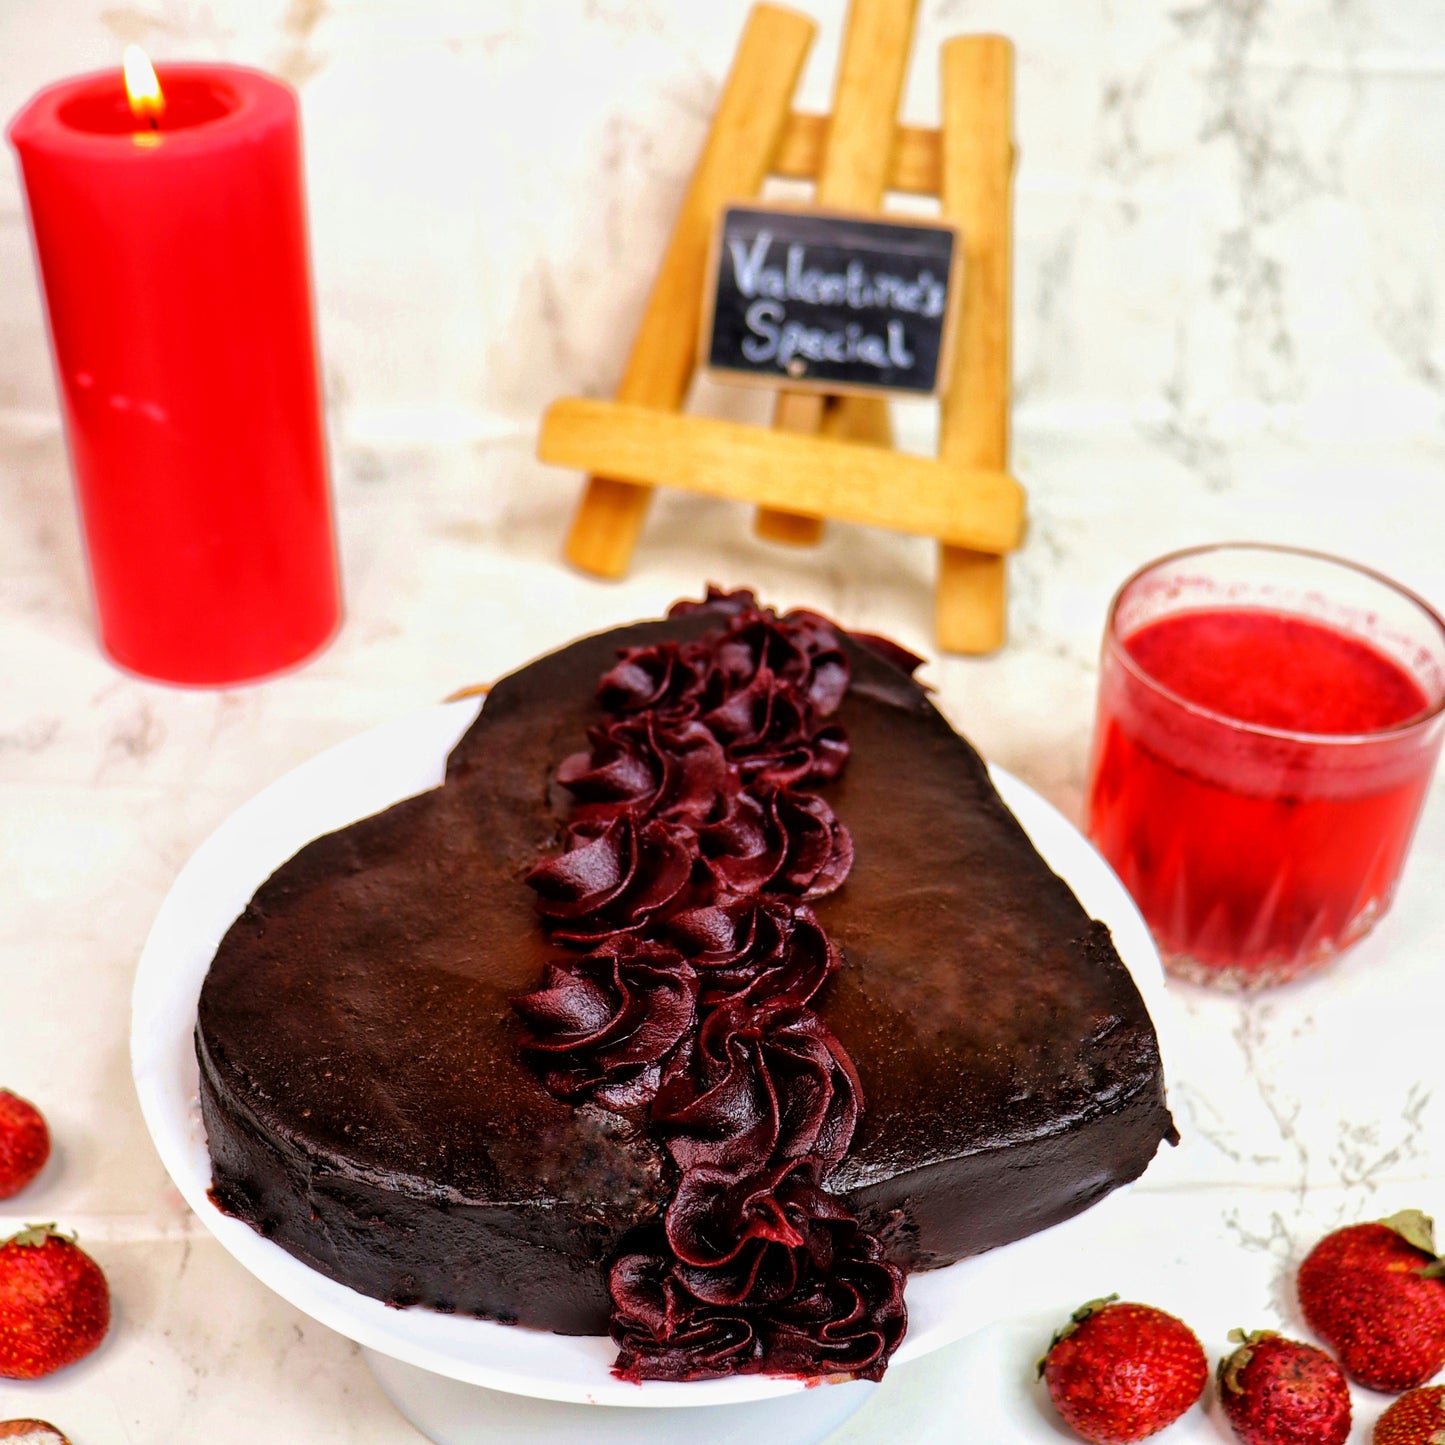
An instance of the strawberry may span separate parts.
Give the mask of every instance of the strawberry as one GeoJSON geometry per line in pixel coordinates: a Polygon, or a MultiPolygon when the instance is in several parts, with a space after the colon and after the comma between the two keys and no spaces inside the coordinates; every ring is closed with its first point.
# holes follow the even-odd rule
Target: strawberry
{"type": "Polygon", "coordinates": [[[1336,1231],[1319,1242],[1301,1265],[1296,1286],[1306,1322],[1337,1354],[1347,1374],[1369,1388],[1393,1393],[1423,1384],[1445,1367],[1445,1264],[1436,1253],[1432,1220],[1413,1209],[1376,1223],[1361,1224],[1336,1231]]]}
{"type": "Polygon", "coordinates": [[[1081,1306],[1054,1338],[1038,1370],[1060,1415],[1077,1434],[1096,1445],[1120,1445],[1145,1439],[1170,1425],[1198,1400],[1208,1379],[1208,1360],[1196,1336],[1178,1319],[1157,1309],[1135,1303],[1118,1303],[1116,1295],[1081,1306]]]}
{"type": "Polygon", "coordinates": [[[1445,1445],[1445,1387],[1435,1387],[1412,1390],[1393,1403],[1377,1421],[1372,1438],[1373,1445],[1445,1445]]]}
{"type": "Polygon", "coordinates": [[[50,1224],[31,1226],[0,1245],[0,1378],[38,1379],[77,1361],[96,1349],[107,1332],[110,1316],[110,1299],[105,1277],[94,1261],[78,1247],[72,1237],[60,1236],[50,1224]]]}
{"type": "Polygon", "coordinates": [[[1332,1359],[1316,1347],[1287,1339],[1270,1330],[1250,1334],[1235,1329],[1229,1337],[1240,1346],[1219,1364],[1218,1388],[1221,1404],[1237,1437],[1247,1445],[1344,1445],[1351,1428],[1351,1402],[1345,1377],[1332,1359]]]}
{"type": "Polygon", "coordinates": [[[0,1420],[0,1440],[8,1441],[15,1445],[71,1445],[66,1437],[58,1430],[47,1422],[31,1419],[0,1420]]]}
{"type": "Polygon", "coordinates": [[[50,1154],[50,1138],[44,1119],[32,1104],[7,1090],[0,1089],[0,1199],[10,1198],[31,1182],[43,1167],[50,1154]]]}

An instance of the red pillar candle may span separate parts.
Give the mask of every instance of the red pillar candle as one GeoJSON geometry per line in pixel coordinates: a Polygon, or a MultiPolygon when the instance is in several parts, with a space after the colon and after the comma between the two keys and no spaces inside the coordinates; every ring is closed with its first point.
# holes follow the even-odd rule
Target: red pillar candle
{"type": "Polygon", "coordinates": [[[288,86],[251,70],[210,64],[162,67],[163,112],[154,118],[134,113],[119,71],[62,82],[37,94],[8,128],[22,167],[103,646],[116,662],[140,674],[176,683],[214,685],[257,678],[298,663],[330,639],[340,615],[310,291],[297,102],[288,86]]]}

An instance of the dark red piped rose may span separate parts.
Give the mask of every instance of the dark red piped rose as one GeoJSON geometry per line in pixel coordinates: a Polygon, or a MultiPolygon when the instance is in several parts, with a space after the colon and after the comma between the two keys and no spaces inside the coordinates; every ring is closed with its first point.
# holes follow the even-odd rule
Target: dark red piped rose
{"type": "Polygon", "coordinates": [[[555,959],[537,991],[513,1001],[526,1026],[523,1053],[553,1095],[633,1113],[663,1142],[679,1172],[664,1219],[642,1232],[609,1269],[617,1372],[625,1378],[682,1380],[751,1371],[881,1375],[906,1326],[901,1273],[823,1181],[849,1148],[865,1104],[857,1070],[810,1004],[842,959],[806,903],[841,888],[852,865],[852,839],[825,800],[806,786],[836,779],[848,759],[847,737],[833,718],[850,684],[849,657],[833,624],[811,612],[779,618],[747,594],[710,590],[706,604],[679,604],[674,615],[708,607],[721,624],[695,641],[627,650],[599,684],[598,699],[609,718],[588,732],[588,749],[563,761],[556,778],[577,800],[560,848],[527,874],[550,939],[588,952],[555,959]]]}
{"type": "Polygon", "coordinates": [[[824,896],[840,887],[852,864],[852,840],[825,801],[816,795],[792,790],[753,789],[738,794],[725,816],[696,830],[703,859],[722,895],[756,895],[765,891],[810,899],[824,896]]]}
{"type": "Polygon", "coordinates": [[[662,1251],[624,1255],[614,1263],[608,1279],[614,1306],[612,1334],[620,1350],[614,1372],[627,1379],[703,1379],[739,1373],[845,1374],[879,1380],[907,1327],[899,1271],[882,1259],[882,1247],[874,1236],[858,1230],[849,1246],[834,1256],[828,1273],[813,1275],[790,1295],[767,1306],[705,1304],[679,1279],[679,1269],[662,1251]],[[687,1376],[675,1374],[678,1359],[690,1362],[687,1376]]]}
{"type": "Polygon", "coordinates": [[[636,932],[683,893],[688,884],[697,850],[696,834],[684,824],[658,819],[643,822],[631,814],[572,825],[566,852],[541,861],[528,875],[526,881],[538,894],[538,907],[554,939],[577,942],[596,941],[624,932],[636,932]]]}
{"type": "Polygon", "coordinates": [[[683,658],[680,646],[675,643],[664,643],[653,647],[624,650],[617,665],[603,677],[598,689],[598,700],[610,713],[627,714],[649,710],[659,714],[687,711],[701,691],[702,677],[691,662],[683,658]]]}
{"type": "Polygon", "coordinates": [[[575,754],[562,762],[556,779],[579,800],[572,822],[606,821],[625,813],[661,819],[681,818],[698,824],[723,812],[741,787],[737,771],[730,767],[719,740],[700,722],[687,720],[667,725],[650,714],[616,721],[590,731],[591,752],[575,754]]]}
{"type": "Polygon", "coordinates": [[[673,914],[664,926],[665,934],[688,956],[701,978],[700,1004],[709,1008],[737,997],[757,1001],[777,999],[800,1005],[809,1001],[840,963],[838,952],[810,909],[797,903],[753,897],[708,904],[673,914]]]}
{"type": "Polygon", "coordinates": [[[833,1165],[847,1153],[860,1113],[863,1094],[851,1059],[813,1011],[781,1001],[760,1005],[736,1002],[714,1009],[702,1024],[690,1067],[673,1078],[654,1103],[651,1117],[663,1127],[673,1159],[684,1172],[704,1166],[744,1171],[760,1160],[790,1161],[811,1156],[833,1165]]]}
{"type": "Polygon", "coordinates": [[[692,1035],[698,986],[696,973],[675,949],[622,935],[581,959],[568,959],[548,965],[542,989],[512,1002],[530,1028],[522,1047],[550,1092],[564,1098],[594,1097],[615,1107],[642,1105],[654,1098],[668,1064],[692,1035]]]}

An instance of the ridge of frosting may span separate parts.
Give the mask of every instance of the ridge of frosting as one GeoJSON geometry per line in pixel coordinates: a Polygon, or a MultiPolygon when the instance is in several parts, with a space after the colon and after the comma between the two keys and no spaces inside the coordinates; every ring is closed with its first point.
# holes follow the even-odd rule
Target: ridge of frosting
{"type": "MultiPolygon", "coordinates": [[[[885,1260],[882,1244],[822,1182],[848,1150],[864,1107],[863,1090],[849,1054],[810,1005],[842,959],[808,904],[842,886],[854,857],[848,830],[813,787],[837,778],[848,760],[848,738],[833,717],[849,686],[850,664],[835,625],[814,613],[763,610],[751,594],[709,592],[705,603],[678,603],[672,615],[707,607],[721,623],[695,641],[626,649],[598,685],[605,721],[588,731],[588,749],[564,759],[555,776],[575,801],[560,847],[526,875],[547,937],[567,950],[548,963],[539,989],[512,1001],[525,1026],[522,1054],[550,1094],[580,1104],[591,1100],[637,1118],[665,1145],[678,1181],[661,1220],[635,1233],[608,1271],[617,1372],[623,1378],[683,1380],[752,1372],[881,1376],[906,1327],[902,1271],[885,1260]]],[[[889,643],[888,659],[909,671],[918,660],[889,643]]]]}

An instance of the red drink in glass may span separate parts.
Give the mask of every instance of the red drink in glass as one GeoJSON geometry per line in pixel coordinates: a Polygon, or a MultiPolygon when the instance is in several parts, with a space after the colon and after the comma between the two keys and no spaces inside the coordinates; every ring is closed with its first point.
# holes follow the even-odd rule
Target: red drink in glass
{"type": "Polygon", "coordinates": [[[1445,730],[1445,625],[1423,602],[1364,569],[1312,554],[1263,547],[1206,548],[1164,559],[1131,578],[1114,602],[1106,635],[1088,805],[1089,833],[1135,897],[1173,972],[1197,980],[1248,988],[1280,982],[1322,964],[1365,933],[1390,904],[1445,730]]]}

